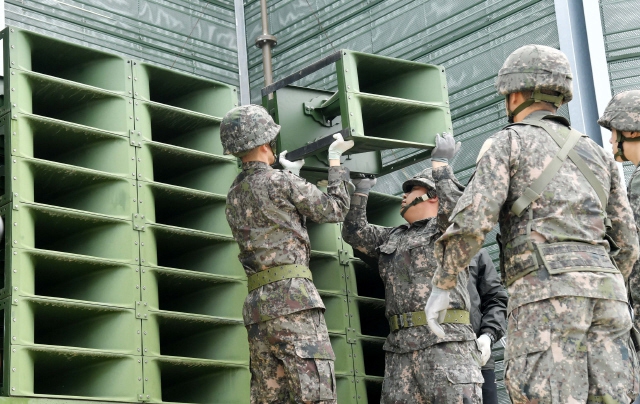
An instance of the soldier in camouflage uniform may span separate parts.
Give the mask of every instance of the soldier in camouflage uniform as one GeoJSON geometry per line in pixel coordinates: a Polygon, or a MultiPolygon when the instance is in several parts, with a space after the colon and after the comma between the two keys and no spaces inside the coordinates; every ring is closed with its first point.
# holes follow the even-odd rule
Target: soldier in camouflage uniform
{"type": "Polygon", "coordinates": [[[349,208],[349,170],[340,166],[340,154],[353,146],[353,141],[345,142],[339,134],[329,148],[328,192],[324,193],[298,175],[304,161],[292,162],[285,159],[286,151],[280,154],[280,162],[286,170],[277,170],[270,167],[275,161],[275,141],[280,129],[264,108],[252,104],[232,109],[221,122],[221,137],[225,154],[232,154],[242,159],[242,170],[233,183],[227,197],[226,216],[240,250],[239,258],[248,277],[249,293],[244,304],[243,315],[250,345],[251,403],[266,403],[311,402],[336,403],[336,388],[334,370],[334,357],[323,314],[324,305],[312,281],[309,268],[310,248],[306,225],[307,218],[316,222],[338,222],[343,220],[349,208]]]}
{"type": "Polygon", "coordinates": [[[475,341],[476,337],[469,320],[469,294],[467,289],[468,273],[464,270],[458,276],[459,282],[453,293],[445,328],[448,332],[446,338],[440,338],[428,330],[423,309],[431,288],[431,279],[436,268],[433,250],[435,241],[449,225],[448,217],[464,188],[457,180],[447,162],[460,147],[449,134],[436,138],[436,147],[432,153],[432,168],[428,168],[403,183],[404,196],[401,207],[401,214],[409,224],[392,228],[372,225],[367,222],[366,210],[369,191],[376,181],[372,179],[354,180],[356,190],[351,200],[351,208],[345,220],[342,233],[345,241],[367,256],[377,260],[380,275],[385,285],[385,311],[391,330],[383,348],[386,352],[384,380],[381,403],[482,403],[482,379],[479,363],[481,354],[475,341]]]}
{"type": "Polygon", "coordinates": [[[480,151],[475,174],[452,213],[452,224],[436,243],[437,270],[433,279],[434,288],[426,307],[429,326],[445,335],[437,319],[459,282],[458,273],[465,270],[471,258],[481,247],[486,234],[499,221],[502,241],[501,272],[509,292],[505,382],[513,403],[630,403],[638,393],[637,358],[630,339],[631,319],[627,305],[625,282],[638,256],[638,240],[634,220],[615,161],[596,143],[569,127],[568,120],[554,114],[558,107],[572,99],[571,71],[566,56],[556,49],[538,45],[528,45],[513,51],[499,72],[496,84],[499,93],[506,96],[506,106],[511,124],[488,139],[480,151]],[[616,253],[615,262],[609,256],[616,253]]]}
{"type": "MultiPolygon", "coordinates": [[[[640,90],[633,90],[620,93],[612,98],[598,122],[603,127],[612,131],[611,140],[616,162],[631,161],[636,167],[628,185],[628,197],[635,218],[636,224],[640,223],[640,130],[640,90]]],[[[629,278],[628,287],[635,316],[635,322],[636,329],[640,330],[640,259],[635,264],[629,278]]]]}

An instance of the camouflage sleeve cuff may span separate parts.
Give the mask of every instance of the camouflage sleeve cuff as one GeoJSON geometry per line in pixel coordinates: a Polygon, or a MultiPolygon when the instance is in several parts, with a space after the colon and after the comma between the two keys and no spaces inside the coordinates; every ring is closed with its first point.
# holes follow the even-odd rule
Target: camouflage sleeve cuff
{"type": "Polygon", "coordinates": [[[451,166],[450,165],[446,165],[444,166],[438,167],[433,169],[432,171],[432,175],[434,179],[435,182],[448,179],[455,179],[455,177],[451,166]]]}
{"type": "Polygon", "coordinates": [[[336,166],[332,167],[329,167],[328,174],[328,180],[330,184],[333,181],[343,181],[347,182],[350,181],[350,171],[347,167],[341,166],[336,166]]]}
{"type": "Polygon", "coordinates": [[[354,194],[351,199],[351,209],[358,208],[362,209],[366,209],[368,198],[368,196],[356,195],[354,194]]]}

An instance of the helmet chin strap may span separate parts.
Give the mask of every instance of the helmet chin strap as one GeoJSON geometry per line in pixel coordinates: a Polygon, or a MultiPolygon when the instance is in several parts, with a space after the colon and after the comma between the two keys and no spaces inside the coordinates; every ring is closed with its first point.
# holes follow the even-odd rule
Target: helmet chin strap
{"type": "Polygon", "coordinates": [[[514,117],[531,105],[538,102],[548,102],[554,104],[558,108],[561,106],[565,96],[560,95],[556,96],[542,93],[538,90],[532,92],[531,97],[519,105],[515,110],[511,111],[508,109],[509,101],[509,94],[505,95],[508,115],[508,123],[514,123],[514,117]]]}
{"type": "Polygon", "coordinates": [[[401,209],[400,214],[403,218],[408,210],[412,207],[420,203],[425,202],[430,199],[435,197],[436,195],[435,191],[432,191],[428,190],[427,193],[417,197],[410,203],[403,208],[401,209]]]}
{"type": "Polygon", "coordinates": [[[614,133],[617,135],[616,139],[618,151],[614,154],[614,159],[618,157],[623,161],[631,161],[624,155],[623,146],[623,142],[635,142],[640,141],[640,137],[630,138],[623,136],[622,132],[617,130],[618,129],[613,129],[611,130],[616,132],[614,133]]]}

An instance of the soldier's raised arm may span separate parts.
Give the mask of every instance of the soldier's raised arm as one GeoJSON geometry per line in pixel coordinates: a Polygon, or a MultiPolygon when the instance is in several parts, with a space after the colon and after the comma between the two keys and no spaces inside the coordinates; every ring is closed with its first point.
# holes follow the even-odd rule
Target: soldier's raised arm
{"type": "Polygon", "coordinates": [[[356,188],[354,194],[351,199],[350,209],[345,219],[342,230],[343,239],[354,248],[366,255],[370,257],[377,258],[378,254],[377,248],[388,238],[388,235],[392,228],[369,224],[366,215],[366,209],[369,192],[376,183],[376,178],[362,178],[360,179],[354,179],[353,182],[356,188]]]}

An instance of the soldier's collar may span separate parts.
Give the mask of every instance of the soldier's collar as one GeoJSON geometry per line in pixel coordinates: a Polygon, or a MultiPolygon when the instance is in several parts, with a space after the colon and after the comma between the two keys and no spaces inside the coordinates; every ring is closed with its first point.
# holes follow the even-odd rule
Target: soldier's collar
{"type": "Polygon", "coordinates": [[[248,162],[243,162],[242,165],[242,169],[243,171],[247,171],[251,170],[253,172],[252,173],[257,170],[264,170],[272,168],[266,163],[261,161],[250,161],[248,162]]]}
{"type": "Polygon", "coordinates": [[[553,121],[564,126],[570,127],[570,122],[564,117],[556,114],[552,114],[548,111],[543,110],[539,110],[531,113],[522,120],[540,120],[544,119],[553,121]]]}

